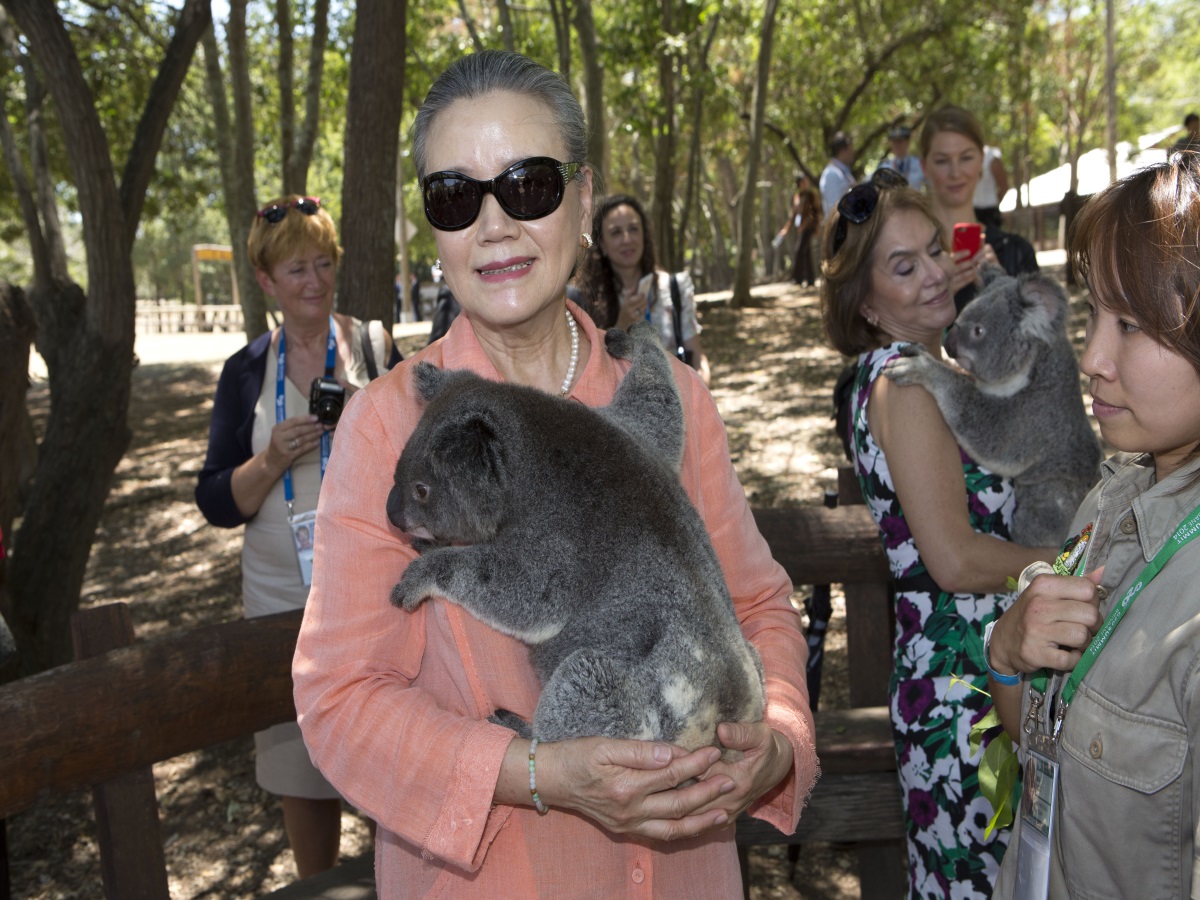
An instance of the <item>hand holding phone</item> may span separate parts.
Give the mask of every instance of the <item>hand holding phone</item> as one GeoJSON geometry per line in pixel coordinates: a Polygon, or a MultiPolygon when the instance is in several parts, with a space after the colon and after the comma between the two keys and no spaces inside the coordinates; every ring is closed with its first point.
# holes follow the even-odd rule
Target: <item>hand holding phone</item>
{"type": "Polygon", "coordinates": [[[969,250],[967,259],[974,257],[979,251],[982,245],[982,226],[977,223],[958,223],[953,226],[952,250],[956,256],[960,250],[969,250]]]}

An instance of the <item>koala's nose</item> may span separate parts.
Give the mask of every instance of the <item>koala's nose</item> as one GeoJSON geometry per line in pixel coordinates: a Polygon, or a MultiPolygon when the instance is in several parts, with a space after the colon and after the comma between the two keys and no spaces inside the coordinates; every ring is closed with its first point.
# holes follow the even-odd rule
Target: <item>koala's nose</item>
{"type": "Polygon", "coordinates": [[[957,358],[959,329],[955,323],[947,332],[943,341],[943,345],[948,354],[953,358],[957,358]]]}
{"type": "Polygon", "coordinates": [[[397,486],[393,486],[389,493],[386,504],[387,515],[390,522],[398,528],[407,532],[403,514],[403,498],[397,486]]]}

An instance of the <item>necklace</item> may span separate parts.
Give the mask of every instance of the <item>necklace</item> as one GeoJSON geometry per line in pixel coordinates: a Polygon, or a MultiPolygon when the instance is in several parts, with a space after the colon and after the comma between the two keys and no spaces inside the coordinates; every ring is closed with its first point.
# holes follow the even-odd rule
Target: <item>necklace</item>
{"type": "Polygon", "coordinates": [[[568,308],[565,313],[571,336],[571,352],[569,366],[560,391],[560,396],[566,397],[569,392],[574,379],[579,356],[579,337],[576,323],[568,308]]]}

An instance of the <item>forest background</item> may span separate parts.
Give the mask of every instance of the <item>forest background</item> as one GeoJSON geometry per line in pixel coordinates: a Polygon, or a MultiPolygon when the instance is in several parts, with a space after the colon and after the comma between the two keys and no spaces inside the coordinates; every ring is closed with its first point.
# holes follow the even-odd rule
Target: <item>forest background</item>
{"type": "MultiPolygon", "coordinates": [[[[128,421],[136,300],[191,297],[193,244],[231,244],[248,338],[267,328],[267,310],[243,251],[255,209],[281,192],[318,195],[334,216],[347,251],[339,277],[339,308],[363,318],[392,319],[393,277],[427,273],[435,252],[408,154],[407,129],[433,78],[455,57],[486,46],[519,50],[562,72],[577,89],[592,125],[591,156],[606,186],[646,198],[662,265],[692,270],[702,291],[733,287],[733,305],[748,301],[750,285],[777,269],[771,238],[786,219],[794,174],[821,172],[830,135],[844,129],[856,139],[859,168],[871,168],[886,153],[886,130],[900,121],[916,128],[942,102],[957,102],[977,112],[1017,183],[1106,143],[1169,127],[1200,102],[1200,26],[1193,0],[807,0],[661,0],[452,0],[335,2],[331,0],[185,0],[181,5],[133,0],[0,0],[0,146],[0,529],[12,554],[0,567],[0,615],[12,628],[20,653],[0,671],[0,681],[69,659],[67,630],[107,492],[137,423],[128,421]],[[25,405],[30,343],[47,362],[51,403],[43,434],[36,440],[25,405]]],[[[222,303],[232,299],[229,275],[214,268],[204,274],[203,293],[222,303]]]]}

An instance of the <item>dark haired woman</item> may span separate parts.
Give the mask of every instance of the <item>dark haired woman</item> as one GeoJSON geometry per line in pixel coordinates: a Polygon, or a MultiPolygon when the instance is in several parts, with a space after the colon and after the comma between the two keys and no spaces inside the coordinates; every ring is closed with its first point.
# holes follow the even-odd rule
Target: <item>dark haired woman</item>
{"type": "Polygon", "coordinates": [[[672,275],[657,267],[654,245],[644,209],[636,198],[625,194],[613,194],[599,203],[593,215],[592,228],[596,245],[586,260],[579,282],[589,303],[589,311],[599,328],[618,327],[624,329],[642,318],[656,325],[667,349],[674,354],[681,346],[687,353],[687,360],[699,373],[706,386],[710,383],[710,366],[701,346],[700,327],[696,315],[693,283],[686,271],[672,275]]]}
{"type": "Polygon", "coordinates": [[[1089,379],[1094,413],[1104,440],[1118,452],[1102,465],[1101,482],[1080,505],[1064,552],[1052,564],[1022,573],[1028,586],[996,624],[991,636],[992,694],[1008,733],[1020,743],[1028,771],[1015,833],[995,897],[1195,897],[1199,886],[1200,776],[1196,746],[1200,737],[1200,626],[1196,587],[1200,571],[1200,377],[1200,154],[1184,153],[1174,163],[1149,167],[1106,188],[1089,201],[1076,220],[1067,257],[1089,289],[1086,343],[1079,367],[1089,379]]]}
{"type": "Polygon", "coordinates": [[[1011,481],[981,467],[960,449],[931,395],[921,386],[900,386],[882,376],[903,345],[916,343],[941,360],[943,332],[957,317],[950,283],[953,267],[943,231],[926,198],[893,171],[884,168],[842,197],[825,230],[821,302],[826,334],[834,348],[857,359],[850,406],[849,439],[856,476],[877,524],[896,586],[896,622],[890,708],[907,827],[910,897],[989,897],[1007,842],[1007,833],[984,835],[992,810],[979,785],[979,761],[968,745],[969,730],[983,714],[987,698],[954,679],[987,689],[984,630],[1013,600],[1006,581],[1034,560],[1051,560],[1056,548],[1028,548],[1007,540],[1015,503],[1011,481]]]}

